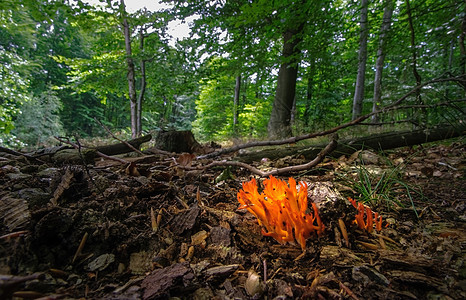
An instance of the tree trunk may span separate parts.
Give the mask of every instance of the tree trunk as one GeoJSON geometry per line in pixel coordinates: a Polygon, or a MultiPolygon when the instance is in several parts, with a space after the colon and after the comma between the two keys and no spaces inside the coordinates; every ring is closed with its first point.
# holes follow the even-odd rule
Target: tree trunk
{"type": "Polygon", "coordinates": [[[303,23],[293,30],[289,29],[284,34],[284,40],[282,57],[283,61],[278,72],[277,88],[270,119],[268,125],[268,134],[270,139],[279,139],[291,136],[292,135],[291,124],[291,112],[295,95],[296,82],[297,78],[300,49],[297,47],[301,40],[302,40],[301,33],[304,27],[303,23]]]}
{"type": "Polygon", "coordinates": [[[233,131],[236,132],[237,130],[238,121],[239,113],[239,105],[241,86],[241,75],[238,75],[236,78],[235,90],[234,95],[234,101],[233,106],[234,104],[233,111],[233,131]]]}
{"type": "Polygon", "coordinates": [[[307,80],[307,85],[306,102],[303,119],[304,117],[304,125],[307,127],[309,125],[310,113],[311,108],[313,91],[315,67],[315,59],[313,58],[312,57],[308,73],[307,80]]]}
{"type": "MultiPolygon", "coordinates": [[[[412,64],[413,74],[416,80],[416,85],[421,85],[421,77],[418,72],[417,69],[417,56],[415,40],[415,33],[412,16],[409,0],[406,0],[408,19],[410,34],[410,43],[412,54],[412,64]]],[[[416,94],[418,99],[420,98],[420,90],[418,90],[416,94]]]]}
{"type": "MultiPolygon", "coordinates": [[[[409,0],[406,0],[407,13],[408,17],[408,21],[410,33],[410,43],[412,54],[412,69],[416,82],[416,86],[420,86],[421,84],[421,77],[417,70],[417,55],[415,39],[415,32],[410,4],[409,0]]],[[[416,100],[418,104],[423,104],[422,98],[421,95],[421,89],[417,89],[419,90],[416,90],[416,100]]],[[[427,113],[425,109],[423,109],[424,116],[423,117],[423,122],[427,121],[427,113]]],[[[418,120],[414,120],[420,122],[421,121],[419,118],[418,120]]],[[[414,119],[416,119],[416,116],[414,116],[414,119]]]]}
{"type": "MultiPolygon", "coordinates": [[[[142,59],[141,60],[140,66],[141,68],[141,78],[140,91],[137,100],[137,125],[136,132],[137,136],[140,136],[142,132],[142,105],[144,97],[146,86],[146,60],[142,59]]],[[[144,37],[145,39],[144,33],[142,28],[141,28],[139,33],[140,39],[140,48],[142,54],[144,47],[144,37]]]]}
{"type": "Polygon", "coordinates": [[[131,117],[131,126],[132,138],[135,138],[137,135],[137,100],[135,84],[135,71],[134,62],[132,56],[131,41],[131,37],[130,30],[126,14],[125,5],[124,0],[120,0],[120,4],[121,16],[123,19],[123,28],[125,40],[126,57],[127,65],[127,78],[128,82],[130,103],[131,117]]]}
{"type": "MultiPolygon", "coordinates": [[[[372,112],[378,111],[382,103],[382,80],[383,66],[385,57],[386,39],[387,34],[390,29],[391,23],[392,14],[394,9],[394,4],[393,0],[386,0],[385,5],[379,40],[379,44],[377,52],[377,57],[375,70],[374,89],[373,107],[372,112]]],[[[379,115],[377,114],[372,116],[372,123],[379,123],[379,115]]]]}
{"type": "Polygon", "coordinates": [[[355,88],[355,92],[353,101],[352,120],[354,120],[360,116],[362,112],[363,103],[364,95],[365,79],[365,75],[367,56],[367,49],[368,27],[368,0],[361,0],[360,28],[359,54],[358,59],[358,70],[355,88]]]}
{"type": "Polygon", "coordinates": [[[461,28],[461,32],[459,38],[460,58],[460,69],[461,75],[465,75],[466,57],[465,37],[466,35],[466,14],[464,14],[463,17],[461,28]]]}

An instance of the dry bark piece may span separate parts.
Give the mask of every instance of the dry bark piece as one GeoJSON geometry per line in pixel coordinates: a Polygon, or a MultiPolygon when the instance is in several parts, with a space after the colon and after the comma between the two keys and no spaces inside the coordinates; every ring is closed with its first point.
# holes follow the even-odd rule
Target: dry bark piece
{"type": "Polygon", "coordinates": [[[148,300],[171,296],[171,293],[176,290],[175,294],[186,294],[195,288],[195,284],[194,282],[195,276],[193,271],[187,262],[179,263],[162,269],[155,270],[143,280],[141,286],[144,290],[143,299],[148,300]]]}
{"type": "Polygon", "coordinates": [[[229,247],[231,243],[231,239],[230,236],[231,230],[227,228],[220,226],[216,226],[212,228],[211,228],[209,237],[208,242],[209,240],[209,244],[219,245],[227,247],[229,247]]]}
{"type": "Polygon", "coordinates": [[[206,280],[210,282],[215,281],[223,281],[235,272],[240,266],[239,264],[234,264],[230,265],[226,265],[218,266],[210,268],[205,271],[205,274],[207,278],[206,280]]]}
{"type": "Polygon", "coordinates": [[[390,281],[382,274],[377,271],[373,268],[363,265],[361,266],[357,266],[353,267],[352,272],[352,278],[357,281],[362,283],[365,287],[366,286],[372,283],[375,283],[379,285],[389,286],[390,285],[390,281]]]}
{"type": "Polygon", "coordinates": [[[3,220],[3,224],[7,227],[10,232],[19,229],[25,228],[30,220],[30,212],[28,208],[28,204],[26,200],[14,198],[9,196],[5,196],[0,199],[0,220],[3,220]]]}
{"type": "Polygon", "coordinates": [[[96,258],[87,265],[87,270],[92,272],[97,271],[102,271],[104,270],[115,261],[115,255],[113,254],[103,254],[96,258]]]}
{"type": "Polygon", "coordinates": [[[421,284],[426,286],[431,287],[444,291],[448,290],[448,289],[443,281],[433,277],[421,273],[410,271],[392,270],[386,272],[390,277],[394,277],[396,281],[400,281],[406,283],[412,283],[421,284]]]}
{"type": "Polygon", "coordinates": [[[64,175],[62,176],[61,181],[57,188],[56,188],[53,196],[50,201],[55,207],[58,203],[58,200],[63,194],[71,185],[73,181],[74,177],[74,172],[72,172],[70,168],[67,168],[64,175]]]}
{"type": "Polygon", "coordinates": [[[180,235],[185,232],[190,231],[194,227],[197,222],[198,218],[200,214],[200,208],[196,205],[182,211],[173,217],[169,223],[172,231],[175,235],[180,235]]]}
{"type": "Polygon", "coordinates": [[[152,253],[144,251],[139,252],[131,253],[130,256],[129,269],[131,270],[131,274],[137,275],[141,275],[151,270],[153,264],[152,253]]]}

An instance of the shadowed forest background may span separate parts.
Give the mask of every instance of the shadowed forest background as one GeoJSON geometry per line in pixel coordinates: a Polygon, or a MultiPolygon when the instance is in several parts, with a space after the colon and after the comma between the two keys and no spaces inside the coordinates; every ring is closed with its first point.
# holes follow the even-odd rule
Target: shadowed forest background
{"type": "Polygon", "coordinates": [[[466,25],[465,2],[449,0],[364,1],[162,1],[173,8],[156,11],[141,10],[128,13],[124,1],[101,1],[102,6],[97,8],[80,1],[59,1],[5,0],[0,3],[0,145],[12,147],[36,147],[54,142],[53,136],[93,137],[107,135],[97,121],[127,137],[162,129],[192,130],[199,141],[213,140],[281,138],[333,127],[390,105],[415,87],[421,87],[404,99],[403,108],[372,116],[369,123],[391,130],[395,128],[427,128],[441,124],[457,124],[464,119],[465,29],[466,25]],[[174,40],[168,33],[167,26],[173,19],[190,21],[191,35],[183,40],[174,40]]]}

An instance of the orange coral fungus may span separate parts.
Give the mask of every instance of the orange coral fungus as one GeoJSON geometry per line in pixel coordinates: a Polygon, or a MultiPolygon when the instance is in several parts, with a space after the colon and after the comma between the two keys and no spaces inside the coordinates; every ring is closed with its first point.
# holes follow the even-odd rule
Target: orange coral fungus
{"type": "Polygon", "coordinates": [[[318,210],[316,205],[312,202],[313,213],[309,211],[307,197],[307,184],[303,182],[299,183],[300,187],[298,192],[294,178],[289,178],[288,184],[284,181],[271,176],[263,181],[265,189],[260,195],[257,189],[257,184],[255,179],[242,184],[243,188],[238,192],[237,196],[238,200],[241,205],[238,209],[246,209],[254,215],[258,220],[259,224],[263,226],[262,234],[266,236],[270,236],[282,244],[296,240],[304,251],[306,244],[306,239],[310,237],[314,232],[321,236],[325,228],[318,214],[318,210]]]}
{"type": "Polygon", "coordinates": [[[376,229],[379,233],[382,229],[382,217],[377,213],[373,213],[371,209],[363,204],[352,199],[352,198],[348,197],[348,199],[351,203],[357,210],[358,212],[355,218],[355,222],[360,229],[368,231],[370,234],[373,230],[373,226],[375,222],[376,229]],[[364,214],[366,217],[366,223],[364,220],[364,214]]]}

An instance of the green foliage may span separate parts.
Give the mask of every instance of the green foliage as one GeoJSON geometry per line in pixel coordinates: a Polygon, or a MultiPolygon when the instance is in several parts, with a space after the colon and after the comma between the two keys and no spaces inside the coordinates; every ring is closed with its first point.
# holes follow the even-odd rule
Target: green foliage
{"type": "Polygon", "coordinates": [[[15,128],[12,132],[16,137],[29,146],[37,147],[38,146],[51,143],[53,136],[60,136],[64,134],[63,127],[58,114],[62,104],[60,100],[57,96],[57,93],[49,89],[37,97],[33,97],[21,107],[21,112],[15,121],[15,128]]]}
{"type": "Polygon", "coordinates": [[[234,115],[234,100],[235,78],[228,75],[221,75],[225,70],[226,65],[229,61],[220,59],[214,59],[207,64],[207,68],[211,68],[212,73],[211,75],[212,79],[205,79],[201,81],[200,91],[199,96],[196,100],[196,119],[193,123],[193,132],[202,140],[208,140],[210,139],[219,140],[236,137],[257,138],[262,138],[266,136],[267,132],[267,124],[273,98],[270,94],[268,98],[256,97],[260,94],[255,90],[258,87],[253,83],[249,83],[248,80],[243,80],[238,111],[238,123],[233,125],[234,115]]]}
{"type": "MultiPolygon", "coordinates": [[[[203,139],[221,139],[233,137],[264,138],[276,87],[278,67],[281,63],[282,33],[305,19],[306,25],[299,39],[303,41],[297,46],[301,49],[294,118],[294,127],[297,134],[335,126],[349,120],[356,74],[359,21],[359,1],[327,1],[220,1],[196,0],[192,1],[164,1],[175,4],[172,11],[147,12],[143,10],[127,15],[132,32],[133,59],[135,63],[137,93],[140,89],[141,62],[146,61],[146,90],[143,105],[143,129],[147,131],[159,128],[192,129],[203,139]],[[167,23],[176,17],[188,22],[194,17],[191,37],[174,45],[168,43],[167,23]],[[240,75],[242,80],[240,101],[237,110],[237,124],[233,124],[235,78],[240,75]],[[141,31],[144,35],[144,49],[140,48],[141,31]]],[[[37,99],[58,97],[61,107],[57,113],[67,134],[94,135],[104,133],[94,118],[115,130],[123,130],[129,126],[129,102],[127,98],[126,59],[119,1],[101,0],[106,8],[97,10],[77,0],[72,7],[65,1],[2,0],[0,4],[0,130],[4,143],[16,143],[12,131],[17,121],[20,126],[25,112],[30,107],[48,107],[37,99]]],[[[465,11],[465,2],[450,0],[410,0],[412,7],[418,70],[423,83],[437,77],[463,74],[464,66],[458,42],[465,11]]],[[[383,104],[389,104],[413,88],[416,81],[412,73],[412,54],[405,2],[396,2],[392,29],[387,36],[387,49],[383,77],[383,104]]],[[[415,96],[405,99],[405,105],[423,105],[423,109],[413,108],[386,114],[381,122],[421,120],[424,126],[433,126],[440,123],[458,123],[464,116],[464,89],[460,84],[440,83],[427,86],[421,90],[421,104],[415,96]],[[451,103],[447,108],[435,106],[446,101],[451,103]]],[[[373,73],[385,0],[369,3],[369,51],[363,114],[372,109],[373,73]]],[[[14,131],[22,139],[21,127],[14,131]]]]}
{"type": "Polygon", "coordinates": [[[8,134],[14,127],[13,121],[15,116],[20,112],[19,109],[20,105],[29,99],[29,94],[27,90],[31,79],[30,72],[36,65],[29,57],[29,52],[32,51],[33,45],[36,40],[33,35],[34,31],[34,24],[30,16],[26,12],[15,10],[13,1],[5,1],[0,6],[0,133],[8,134]]]}

